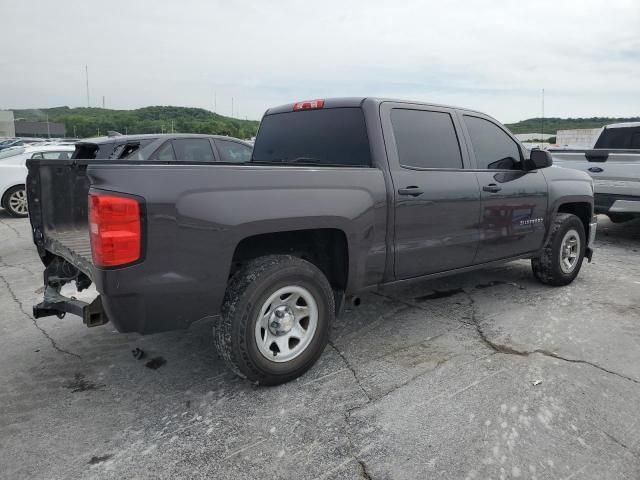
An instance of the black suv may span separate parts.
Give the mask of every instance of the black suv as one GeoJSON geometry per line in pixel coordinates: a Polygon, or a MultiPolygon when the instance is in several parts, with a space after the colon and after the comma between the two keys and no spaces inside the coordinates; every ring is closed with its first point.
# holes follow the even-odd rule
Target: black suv
{"type": "Polygon", "coordinates": [[[219,162],[242,163],[250,160],[253,146],[249,143],[232,137],[213,135],[183,134],[149,134],[145,135],[118,135],[85,139],[76,144],[76,149],[72,158],[77,159],[119,159],[142,160],[173,161],[177,159],[198,162],[219,162]]]}

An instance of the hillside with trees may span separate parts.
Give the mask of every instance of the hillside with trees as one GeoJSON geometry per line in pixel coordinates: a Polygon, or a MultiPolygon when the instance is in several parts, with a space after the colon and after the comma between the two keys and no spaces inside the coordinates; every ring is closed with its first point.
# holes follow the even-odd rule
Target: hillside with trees
{"type": "Polygon", "coordinates": [[[620,118],[594,117],[592,118],[543,118],[533,118],[506,125],[514,134],[535,133],[542,133],[542,127],[545,133],[555,134],[558,130],[600,128],[605,125],[609,124],[627,122],[636,122],[640,121],[640,117],[620,118]]]}
{"type": "Polygon", "coordinates": [[[166,133],[171,132],[184,133],[220,134],[246,139],[255,135],[259,122],[251,120],[243,120],[222,116],[204,109],[172,106],[153,106],[132,110],[117,110],[97,108],[71,108],[67,106],[43,109],[33,109],[13,110],[15,118],[33,121],[47,121],[65,123],[67,136],[88,137],[105,134],[110,130],[117,131],[123,134],[166,133]]]}

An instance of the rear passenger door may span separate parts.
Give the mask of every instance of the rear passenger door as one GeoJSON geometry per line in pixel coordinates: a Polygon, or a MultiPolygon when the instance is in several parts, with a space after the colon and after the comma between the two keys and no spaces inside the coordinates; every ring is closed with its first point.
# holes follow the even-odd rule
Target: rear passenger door
{"type": "Polygon", "coordinates": [[[478,251],[473,263],[478,264],[515,256],[542,248],[544,238],[548,196],[546,179],[541,171],[523,171],[523,153],[520,146],[505,129],[490,118],[482,115],[460,112],[460,122],[464,128],[470,155],[473,161],[481,191],[481,205],[480,238],[478,251]]]}
{"type": "Polygon", "coordinates": [[[395,274],[397,279],[405,279],[459,268],[472,264],[478,244],[478,226],[480,203],[480,195],[476,174],[471,170],[467,151],[462,147],[459,123],[453,110],[428,106],[386,102],[381,105],[382,125],[394,190],[393,194],[395,222],[394,238],[395,256],[395,274]]]}

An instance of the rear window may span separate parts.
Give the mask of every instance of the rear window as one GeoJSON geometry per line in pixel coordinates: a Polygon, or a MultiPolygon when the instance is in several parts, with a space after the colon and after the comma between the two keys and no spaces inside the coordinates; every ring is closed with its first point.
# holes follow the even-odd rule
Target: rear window
{"type": "Polygon", "coordinates": [[[638,148],[640,133],[640,127],[627,127],[625,128],[605,128],[598,139],[595,148],[614,149],[621,149],[638,148]]]}
{"type": "Polygon", "coordinates": [[[333,108],[331,109],[308,110],[268,115],[263,118],[253,151],[252,161],[264,162],[303,163],[354,166],[371,166],[371,158],[363,111],[359,108],[333,108]]]}

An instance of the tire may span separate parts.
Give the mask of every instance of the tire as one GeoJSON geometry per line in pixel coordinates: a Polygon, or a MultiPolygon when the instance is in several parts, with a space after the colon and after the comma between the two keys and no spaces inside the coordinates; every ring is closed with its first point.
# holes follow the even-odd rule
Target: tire
{"type": "Polygon", "coordinates": [[[566,213],[557,214],[551,227],[551,233],[540,257],[532,259],[532,268],[535,277],[542,283],[555,286],[562,286],[570,284],[578,275],[584,258],[586,246],[586,237],[583,223],[576,215],[566,213]]]}
{"type": "Polygon", "coordinates": [[[287,255],[271,255],[252,260],[235,274],[228,285],[220,317],[214,329],[214,340],[218,352],[230,368],[240,376],[260,385],[278,385],[294,379],[306,372],[318,359],[327,345],[330,327],[335,315],[334,298],[330,284],[322,272],[314,265],[300,258],[287,255]]]}
{"type": "Polygon", "coordinates": [[[2,205],[9,214],[14,217],[27,217],[28,213],[26,201],[26,191],[25,186],[21,185],[10,188],[3,197],[2,201],[2,205]]]}

